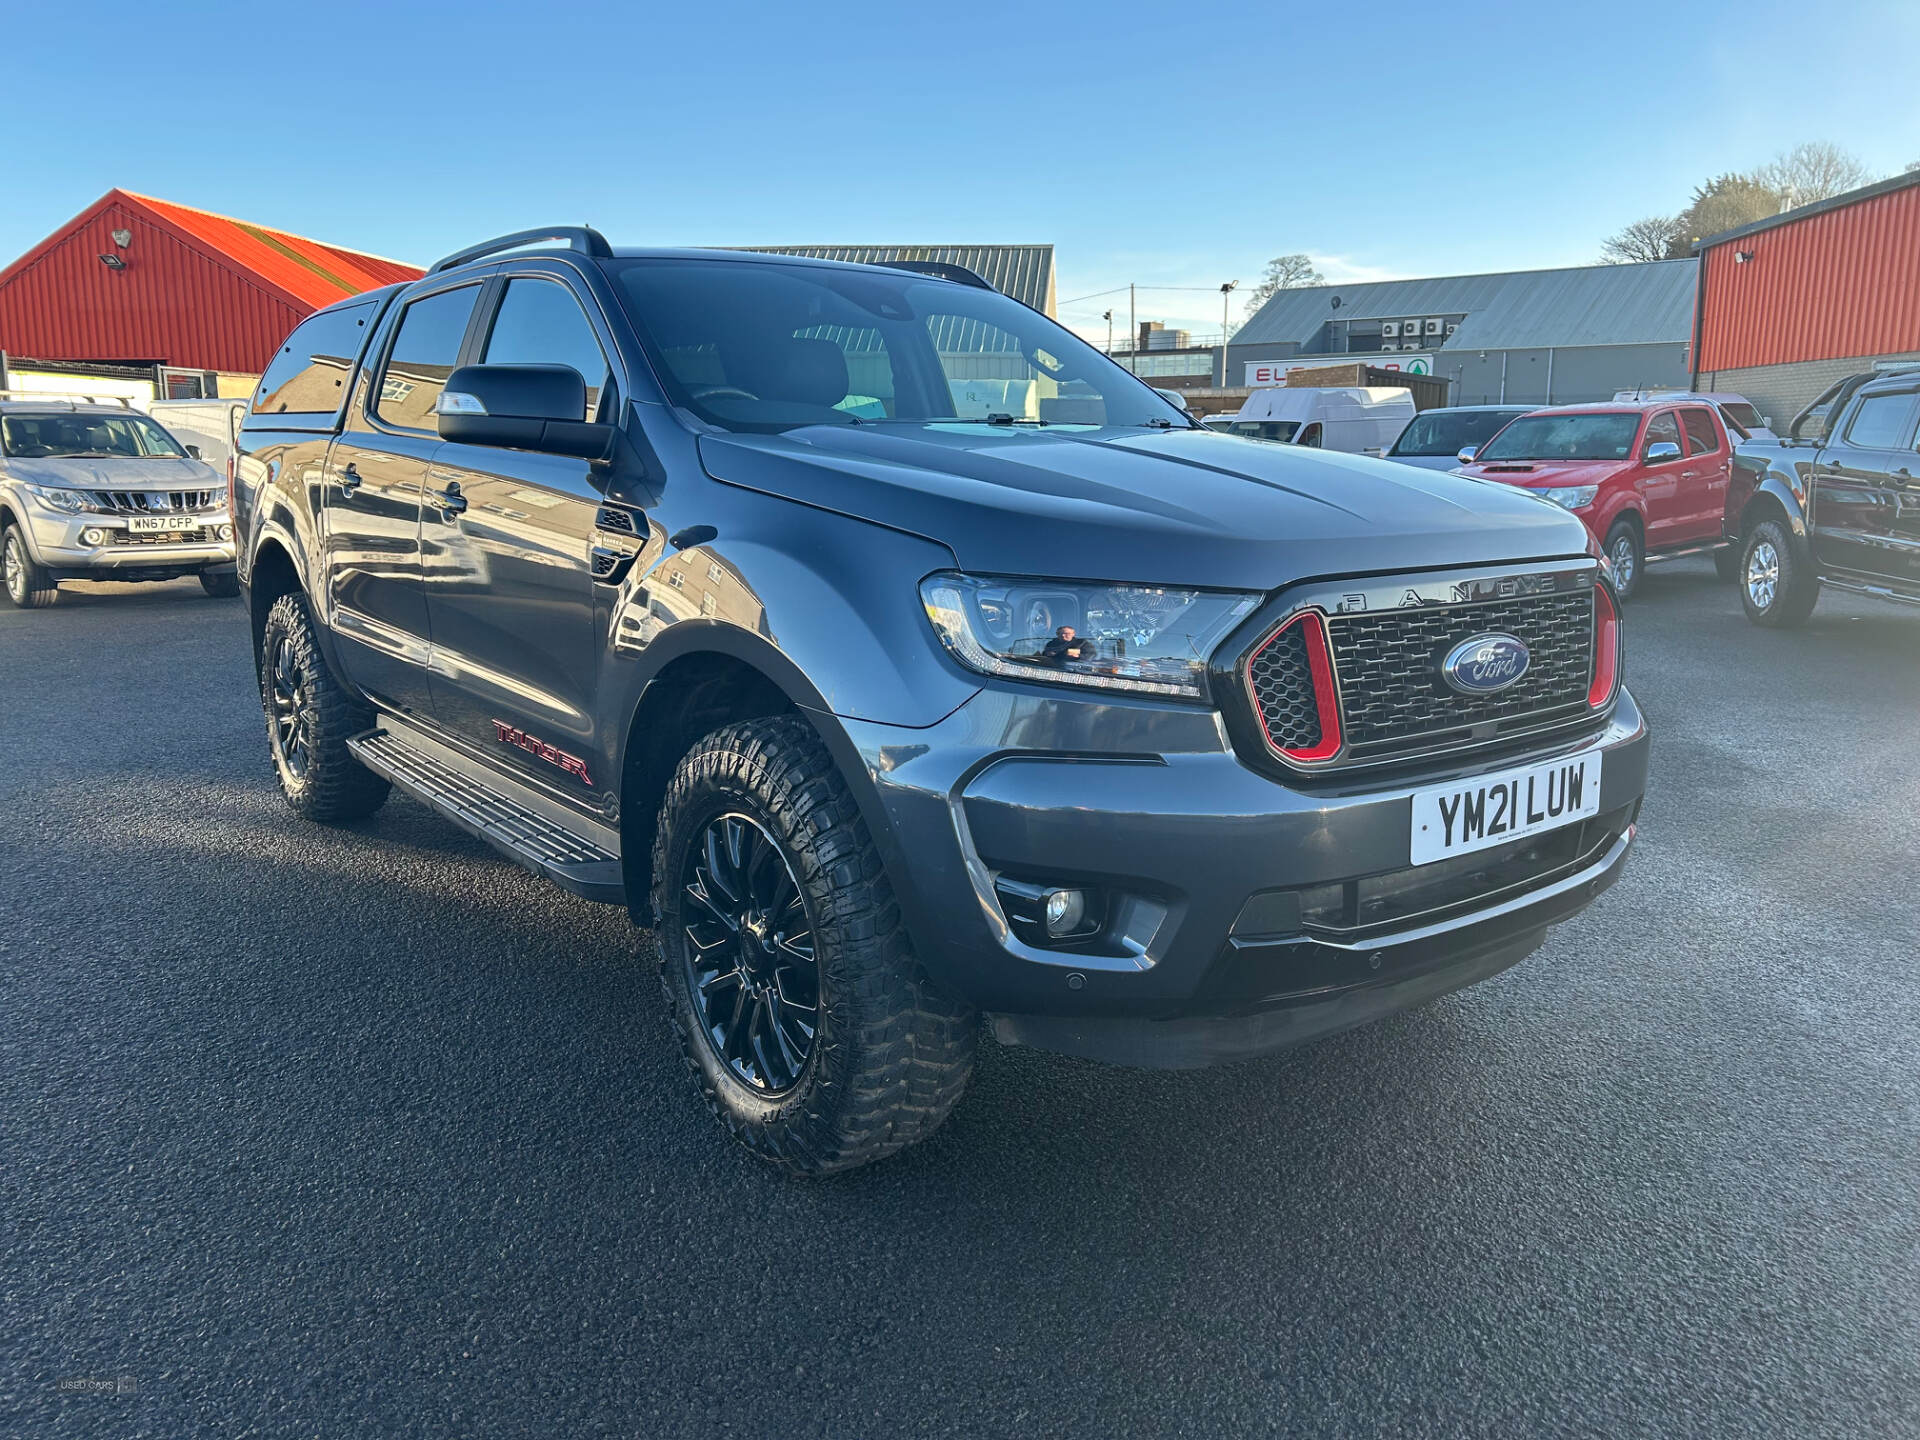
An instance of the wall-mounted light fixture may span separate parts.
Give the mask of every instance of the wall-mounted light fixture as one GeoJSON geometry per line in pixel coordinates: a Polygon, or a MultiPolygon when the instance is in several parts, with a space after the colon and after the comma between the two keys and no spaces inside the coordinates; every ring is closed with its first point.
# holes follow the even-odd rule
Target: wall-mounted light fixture
{"type": "Polygon", "coordinates": [[[127,269],[126,261],[116,253],[104,252],[98,255],[98,259],[112,271],[123,271],[127,269]]]}
{"type": "Polygon", "coordinates": [[[1750,250],[1737,250],[1733,253],[1736,264],[1744,264],[1750,262],[1754,257],[1754,252],[1750,250]]]}
{"type": "Polygon", "coordinates": [[[115,246],[124,249],[129,246],[132,236],[130,229],[121,228],[111,231],[111,238],[115,246]]]}

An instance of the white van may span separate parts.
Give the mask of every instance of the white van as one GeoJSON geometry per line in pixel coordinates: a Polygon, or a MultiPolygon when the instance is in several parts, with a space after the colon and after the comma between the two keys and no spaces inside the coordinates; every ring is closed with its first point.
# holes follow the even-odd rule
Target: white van
{"type": "Polygon", "coordinates": [[[230,484],[233,477],[231,462],[236,452],[237,435],[249,404],[243,399],[201,398],[182,400],[156,400],[147,405],[148,413],[183,445],[192,447],[205,462],[226,474],[230,484]]]}
{"type": "Polygon", "coordinates": [[[1269,387],[1255,390],[1243,404],[1228,433],[1249,438],[1377,456],[1389,449],[1417,412],[1411,391],[1403,387],[1269,387]]]}

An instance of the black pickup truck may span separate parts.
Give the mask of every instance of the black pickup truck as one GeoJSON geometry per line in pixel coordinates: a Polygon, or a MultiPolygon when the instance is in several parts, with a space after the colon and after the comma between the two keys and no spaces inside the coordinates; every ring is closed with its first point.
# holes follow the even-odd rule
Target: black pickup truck
{"type": "Polygon", "coordinates": [[[1823,586],[1909,604],[1920,602],[1920,371],[1853,375],[1834,384],[1794,420],[1783,439],[1772,443],[1755,440],[1739,446],[1725,514],[1726,537],[1740,545],[1738,575],[1746,615],[1758,625],[1780,627],[1800,624],[1810,616],[1823,586]]]}
{"type": "Polygon", "coordinates": [[[1127,1063],[1180,1067],[1255,1056],[1416,1004],[1511,966],[1623,872],[1647,772],[1647,729],[1625,688],[1618,605],[1580,520],[1523,492],[1374,460],[1218,436],[1047,317],[951,267],[877,267],[735,252],[616,251],[590,229],[512,235],[448,257],[419,282],[354,298],[308,318],[268,368],[241,435],[235,510],[272,764],[294,811],[330,823],[369,815],[394,785],[558,884],[656,930],[664,988],[701,1093],[738,1140],[794,1172],[856,1166],[930,1134],[962,1093],[983,1020],[997,1039],[1127,1063]]]}

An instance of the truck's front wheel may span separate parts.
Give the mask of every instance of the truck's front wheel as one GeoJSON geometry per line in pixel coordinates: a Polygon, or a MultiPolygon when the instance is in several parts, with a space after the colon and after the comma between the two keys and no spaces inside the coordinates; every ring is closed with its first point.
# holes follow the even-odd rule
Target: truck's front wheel
{"type": "Polygon", "coordinates": [[[662,976],[690,1069],[710,1108],[740,1143],[784,1169],[823,1174],[869,1163],[932,1134],[961,1095],[972,1065],[978,1020],[968,1008],[939,993],[916,964],[886,875],[849,790],[815,731],[797,716],[736,723],[708,735],[682,759],[662,801],[652,866],[662,976]]]}
{"type": "Polygon", "coordinates": [[[332,824],[361,818],[380,808],[389,794],[388,782],[362,766],[346,748],[346,739],[373,724],[373,714],[351,696],[329,669],[303,598],[295,592],[277,597],[267,615],[261,641],[260,680],[272,759],[282,793],[290,807],[303,818],[332,824]]]}
{"type": "Polygon", "coordinates": [[[1800,625],[1810,616],[1819,595],[1819,577],[1802,563],[1783,525],[1773,520],[1765,520],[1754,526],[1746,540],[1739,580],[1745,613],[1754,623],[1774,629],[1800,625]]]}
{"type": "Polygon", "coordinates": [[[0,573],[7,596],[16,607],[23,609],[44,608],[55,603],[59,595],[57,585],[33,559],[17,526],[9,524],[0,528],[0,573]]]}

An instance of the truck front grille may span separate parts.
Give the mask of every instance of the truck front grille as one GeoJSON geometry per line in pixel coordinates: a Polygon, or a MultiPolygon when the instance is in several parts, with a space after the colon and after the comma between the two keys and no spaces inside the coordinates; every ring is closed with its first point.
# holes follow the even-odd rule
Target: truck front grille
{"type": "Polygon", "coordinates": [[[1469,737],[1476,727],[1521,718],[1531,723],[1585,712],[1592,663],[1593,601],[1590,589],[1466,605],[1328,617],[1333,666],[1340,679],[1348,752],[1353,758],[1370,758],[1469,737]],[[1527,673],[1512,687],[1489,695],[1469,696],[1451,689],[1441,677],[1441,661],[1457,643],[1488,631],[1510,634],[1525,642],[1531,657],[1527,673]]]}
{"type": "Polygon", "coordinates": [[[94,508],[112,513],[152,514],[195,511],[213,508],[222,493],[216,490],[141,491],[101,490],[89,492],[94,508]]]}
{"type": "Polygon", "coordinates": [[[1437,604],[1325,616],[1327,655],[1337,683],[1338,715],[1320,716],[1310,671],[1311,634],[1298,625],[1257,649],[1244,671],[1248,697],[1275,751],[1309,751],[1337,721],[1340,740],[1336,765],[1379,762],[1566,724],[1593,715],[1587,700],[1593,674],[1595,624],[1593,591],[1582,588],[1460,604],[1437,604]],[[1492,632],[1513,635],[1527,646],[1531,660],[1525,676],[1505,690],[1483,695],[1461,694],[1446,683],[1441,667],[1449,651],[1465,639],[1492,632]]]}

